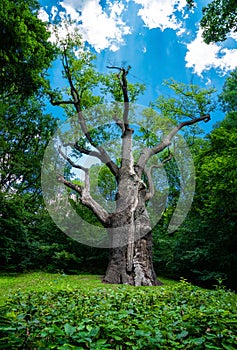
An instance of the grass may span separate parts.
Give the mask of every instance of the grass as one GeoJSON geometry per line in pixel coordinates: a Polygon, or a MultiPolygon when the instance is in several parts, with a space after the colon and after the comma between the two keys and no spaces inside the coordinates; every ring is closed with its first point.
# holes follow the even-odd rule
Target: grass
{"type": "MultiPolygon", "coordinates": [[[[85,275],[87,274],[80,275],[76,275],[54,274],[42,272],[34,272],[30,273],[7,275],[0,275],[0,305],[3,305],[10,296],[15,293],[19,291],[23,291],[27,293],[37,290],[38,292],[53,291],[66,290],[79,289],[77,288],[90,289],[100,287],[107,288],[111,288],[111,285],[106,285],[101,282],[102,276],[96,275],[85,275]]],[[[163,278],[158,279],[163,282],[165,286],[172,286],[178,282],[171,280],[163,278]]],[[[117,288],[114,285],[113,288],[117,288]]]]}
{"type": "Polygon", "coordinates": [[[23,291],[27,293],[36,290],[39,292],[52,291],[63,290],[67,290],[81,288],[94,288],[98,287],[102,285],[101,277],[97,275],[75,275],[55,274],[40,272],[35,272],[31,273],[18,274],[12,275],[0,276],[0,304],[3,305],[10,296],[15,293],[19,291],[23,291]]]}

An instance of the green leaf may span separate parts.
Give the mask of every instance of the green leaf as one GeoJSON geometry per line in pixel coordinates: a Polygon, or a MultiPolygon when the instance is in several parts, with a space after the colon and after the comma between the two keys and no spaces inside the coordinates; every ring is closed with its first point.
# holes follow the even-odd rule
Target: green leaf
{"type": "Polygon", "coordinates": [[[187,337],[189,333],[190,332],[183,330],[185,331],[183,331],[175,337],[178,339],[181,339],[187,337]]]}
{"type": "Polygon", "coordinates": [[[64,326],[64,328],[66,335],[71,336],[75,333],[76,329],[76,328],[72,326],[68,323],[67,322],[64,326]]]}

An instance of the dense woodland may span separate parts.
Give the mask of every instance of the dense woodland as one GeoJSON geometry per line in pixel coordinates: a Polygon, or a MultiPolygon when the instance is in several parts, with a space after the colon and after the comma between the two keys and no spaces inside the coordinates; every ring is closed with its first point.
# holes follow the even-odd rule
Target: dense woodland
{"type": "MultiPolygon", "coordinates": [[[[30,271],[38,269],[49,272],[60,272],[71,274],[86,272],[104,274],[107,266],[108,250],[89,247],[74,241],[56,227],[45,208],[41,191],[41,166],[45,147],[56,129],[59,122],[54,116],[46,113],[46,102],[52,94],[47,77],[47,70],[59,54],[58,48],[50,44],[46,24],[37,19],[38,2],[33,0],[20,0],[16,1],[2,0],[0,6],[0,29],[1,33],[0,56],[0,163],[1,167],[0,182],[0,271],[6,273],[30,271]]],[[[182,225],[172,234],[168,233],[167,228],[178,198],[179,183],[176,176],[172,171],[175,167],[172,160],[165,165],[169,170],[169,201],[160,221],[153,230],[153,249],[154,265],[157,275],[179,279],[183,277],[196,284],[210,287],[220,279],[228,288],[237,289],[237,259],[237,214],[236,205],[237,183],[237,69],[228,75],[216,105],[225,115],[224,119],[214,127],[210,134],[204,137],[196,135],[190,147],[195,162],[196,172],[196,190],[191,210],[182,225]]],[[[224,23],[219,37],[213,37],[209,31],[206,37],[207,42],[223,40],[230,29],[224,23]]],[[[96,220],[87,209],[80,205],[77,210],[88,220],[96,220]]],[[[236,13],[236,4],[226,1],[225,4],[230,3],[230,8],[224,9],[233,18],[236,13]]],[[[209,7],[204,12],[203,25],[208,27],[210,19],[209,7]]],[[[132,93],[136,93],[144,87],[131,86],[132,93]]],[[[98,74],[88,78],[94,80],[91,85],[98,83],[98,74]]],[[[156,101],[152,104],[156,108],[161,105],[156,101]]],[[[100,97],[95,97],[98,102],[100,97]]]]}

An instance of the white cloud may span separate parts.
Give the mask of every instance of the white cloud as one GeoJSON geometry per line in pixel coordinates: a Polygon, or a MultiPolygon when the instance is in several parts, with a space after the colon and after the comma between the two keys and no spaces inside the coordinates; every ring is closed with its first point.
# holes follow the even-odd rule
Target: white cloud
{"type": "Polygon", "coordinates": [[[62,2],[58,3],[65,9],[65,14],[62,12],[60,12],[60,16],[63,17],[64,17],[66,13],[66,17],[67,16],[73,21],[79,21],[80,19],[80,13],[78,11],[65,1],[66,2],[62,2]]]}
{"type": "Polygon", "coordinates": [[[53,6],[51,10],[51,14],[52,18],[51,18],[53,22],[55,20],[56,16],[58,13],[58,8],[55,6],[53,6]]]}
{"type": "Polygon", "coordinates": [[[186,67],[193,68],[193,72],[201,76],[203,72],[211,69],[212,68],[216,69],[219,73],[224,74],[233,69],[237,66],[237,49],[233,49],[223,48],[223,45],[213,44],[208,45],[204,43],[202,36],[202,31],[203,30],[199,29],[196,37],[191,43],[187,44],[187,49],[188,51],[185,58],[186,63],[186,67]]]}
{"type": "Polygon", "coordinates": [[[237,32],[235,31],[236,32],[232,31],[231,31],[229,35],[229,37],[237,41],[237,32]]]}
{"type": "Polygon", "coordinates": [[[50,21],[49,20],[49,16],[47,12],[43,9],[41,9],[43,8],[39,9],[38,13],[38,17],[41,21],[46,22],[50,21]]]}
{"type": "MultiPolygon", "coordinates": [[[[112,51],[118,50],[121,45],[124,44],[124,36],[130,33],[130,28],[124,22],[121,17],[124,10],[124,6],[122,2],[117,1],[115,2],[111,1],[108,5],[108,10],[105,12],[102,8],[99,0],[80,0],[82,1],[74,0],[64,0],[59,3],[64,10],[58,13],[61,19],[69,18],[78,23],[77,26],[84,39],[95,48],[95,50],[99,52],[104,49],[109,49],[112,51]]],[[[62,26],[60,30],[60,38],[65,38],[69,27],[62,26]]],[[[55,8],[53,8],[51,14],[54,18],[56,15],[55,8]]],[[[72,33],[75,28],[75,23],[69,30],[72,33]]],[[[55,41],[55,38],[51,39],[55,41]]]]}
{"type": "Polygon", "coordinates": [[[178,30],[178,35],[182,34],[184,30],[182,26],[182,22],[177,18],[176,13],[177,12],[184,14],[184,9],[187,5],[186,0],[134,0],[135,3],[140,5],[143,7],[139,10],[138,14],[142,19],[147,27],[150,29],[156,28],[160,28],[162,31],[169,28],[174,30],[178,30]]]}

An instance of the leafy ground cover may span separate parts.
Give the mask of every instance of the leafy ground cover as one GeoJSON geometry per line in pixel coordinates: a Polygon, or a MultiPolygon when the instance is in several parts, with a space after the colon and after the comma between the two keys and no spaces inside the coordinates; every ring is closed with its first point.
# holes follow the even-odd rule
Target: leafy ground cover
{"type": "Polygon", "coordinates": [[[213,290],[205,290],[192,285],[183,280],[178,283],[170,282],[161,287],[139,287],[102,285],[98,276],[70,276],[43,274],[28,274],[17,278],[4,277],[0,278],[0,286],[5,287],[0,291],[5,301],[1,305],[0,349],[59,349],[63,350],[76,349],[119,349],[224,349],[231,350],[236,349],[237,339],[237,299],[235,294],[220,288],[213,290]]]}

